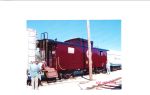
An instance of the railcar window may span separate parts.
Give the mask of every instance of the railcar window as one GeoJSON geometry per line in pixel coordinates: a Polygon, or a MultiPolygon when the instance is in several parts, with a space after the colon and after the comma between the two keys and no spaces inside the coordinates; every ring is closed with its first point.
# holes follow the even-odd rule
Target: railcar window
{"type": "Polygon", "coordinates": [[[100,56],[103,56],[103,51],[100,51],[100,56]]]}
{"type": "Polygon", "coordinates": [[[75,51],[74,48],[70,47],[68,47],[68,53],[73,54],[74,54],[75,51]]]}

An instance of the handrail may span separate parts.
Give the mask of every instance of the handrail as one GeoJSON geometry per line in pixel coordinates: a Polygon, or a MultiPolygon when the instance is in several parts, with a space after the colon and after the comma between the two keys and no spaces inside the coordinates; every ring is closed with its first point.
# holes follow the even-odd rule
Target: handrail
{"type": "Polygon", "coordinates": [[[44,32],[44,39],[45,37],[45,33],[47,35],[46,38],[47,40],[48,38],[48,33],[46,32],[44,32]]]}
{"type": "Polygon", "coordinates": [[[60,66],[60,61],[58,56],[58,65],[61,70],[67,70],[65,69],[60,66]]]}
{"type": "Polygon", "coordinates": [[[45,38],[45,34],[43,33],[41,33],[41,40],[42,38],[42,34],[43,36],[43,40],[45,38]]]}
{"type": "Polygon", "coordinates": [[[41,40],[42,38],[43,36],[43,39],[48,39],[48,32],[44,32],[42,33],[41,34],[41,40]]]}

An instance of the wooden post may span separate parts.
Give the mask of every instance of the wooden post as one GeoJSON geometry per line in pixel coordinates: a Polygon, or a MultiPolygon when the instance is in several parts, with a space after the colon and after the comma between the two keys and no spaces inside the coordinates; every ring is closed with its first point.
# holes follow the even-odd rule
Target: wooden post
{"type": "Polygon", "coordinates": [[[88,42],[88,52],[89,66],[89,76],[90,80],[94,79],[92,77],[92,56],[91,47],[90,34],[90,23],[88,19],[87,22],[87,28],[88,42]]]}

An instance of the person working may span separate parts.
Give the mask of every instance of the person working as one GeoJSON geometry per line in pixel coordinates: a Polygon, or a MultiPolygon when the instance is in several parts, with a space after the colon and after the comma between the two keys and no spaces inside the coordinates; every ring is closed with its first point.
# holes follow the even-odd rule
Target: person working
{"type": "Polygon", "coordinates": [[[31,84],[33,89],[38,89],[38,80],[40,69],[38,65],[38,61],[34,61],[30,66],[29,71],[30,71],[31,79],[31,84]]]}

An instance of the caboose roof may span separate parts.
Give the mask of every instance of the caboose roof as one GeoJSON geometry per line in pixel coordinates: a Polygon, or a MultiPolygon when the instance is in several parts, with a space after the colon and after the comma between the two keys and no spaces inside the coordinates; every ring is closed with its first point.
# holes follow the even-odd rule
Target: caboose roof
{"type": "Polygon", "coordinates": [[[110,50],[98,48],[92,48],[94,49],[98,49],[100,51],[108,51],[110,50]]]}
{"type": "MultiPolygon", "coordinates": [[[[70,41],[77,40],[84,41],[88,41],[86,39],[80,38],[74,38],[72,39],[67,40],[63,42],[61,42],[56,40],[48,39],[49,42],[58,43],[63,44],[77,46],[82,47],[86,47],[88,46],[83,46],[74,44],[72,43],[67,43],[70,41]]],[[[100,51],[108,51],[110,50],[99,48],[93,47],[93,49],[98,49],[100,51]]],[[[45,38],[45,40],[46,40],[46,39],[45,38]]],[[[39,41],[40,41],[40,40],[39,39],[39,41]]]]}
{"type": "Polygon", "coordinates": [[[74,41],[72,40],[83,41],[89,41],[87,39],[79,38],[73,38],[65,41],[65,42],[74,41]]]}

